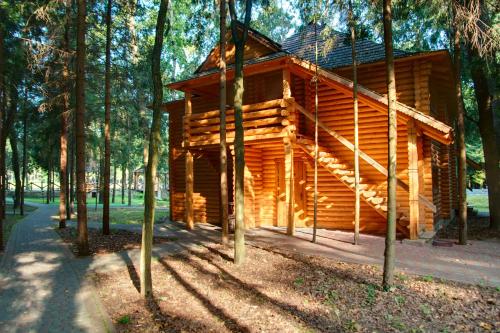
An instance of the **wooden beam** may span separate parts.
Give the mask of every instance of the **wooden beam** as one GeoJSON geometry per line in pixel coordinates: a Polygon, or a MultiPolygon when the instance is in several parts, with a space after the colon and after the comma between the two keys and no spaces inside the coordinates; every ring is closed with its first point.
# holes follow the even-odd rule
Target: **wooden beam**
{"type": "MultiPolygon", "coordinates": [[[[188,230],[192,230],[194,227],[194,208],[193,204],[194,186],[194,164],[192,152],[189,149],[190,135],[189,128],[184,131],[184,146],[186,150],[185,163],[185,218],[186,226],[188,230]]],[[[188,120],[192,113],[191,93],[186,91],[185,96],[185,116],[188,120]]]]}
{"type": "Polygon", "coordinates": [[[414,120],[411,118],[407,125],[408,135],[408,168],[409,190],[409,221],[410,239],[418,239],[418,228],[420,207],[419,206],[420,201],[419,198],[419,185],[418,162],[417,133],[414,120]]]}
{"type": "Polygon", "coordinates": [[[287,235],[293,236],[295,232],[294,207],[294,170],[293,172],[294,156],[293,146],[289,135],[284,138],[284,145],[285,155],[284,159],[285,179],[285,192],[286,200],[285,198],[286,205],[285,203],[286,208],[285,217],[287,228],[287,235]]]}

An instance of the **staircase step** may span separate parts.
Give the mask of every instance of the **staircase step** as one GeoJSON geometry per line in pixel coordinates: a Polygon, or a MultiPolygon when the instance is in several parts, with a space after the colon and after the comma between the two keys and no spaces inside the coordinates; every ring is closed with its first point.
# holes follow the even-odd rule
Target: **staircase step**
{"type": "Polygon", "coordinates": [[[379,205],[383,203],[384,203],[385,199],[386,198],[374,196],[369,198],[368,198],[365,200],[375,205],[379,205]]]}
{"type": "MultiPolygon", "coordinates": [[[[355,182],[354,171],[348,164],[344,163],[325,148],[320,146],[318,148],[318,162],[327,170],[341,181],[345,185],[354,190],[355,182]]],[[[375,184],[366,183],[364,178],[360,177],[360,181],[359,186],[363,200],[376,210],[380,215],[385,216],[387,210],[386,197],[377,195],[381,192],[375,184]]],[[[301,138],[295,141],[304,148],[305,152],[314,159],[315,155],[315,148],[314,141],[309,139],[301,138]]]]}

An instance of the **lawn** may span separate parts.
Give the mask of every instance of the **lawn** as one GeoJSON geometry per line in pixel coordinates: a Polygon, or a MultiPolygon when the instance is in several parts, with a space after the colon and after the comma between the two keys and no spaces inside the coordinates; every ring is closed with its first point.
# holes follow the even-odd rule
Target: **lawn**
{"type": "MultiPolygon", "coordinates": [[[[44,204],[46,203],[46,198],[39,193],[27,193],[25,199],[26,202],[30,202],[44,204]]],[[[132,199],[131,206],[143,206],[143,194],[138,192],[133,194],[132,199]]],[[[117,195],[115,199],[115,203],[111,203],[111,207],[128,207],[128,199],[129,198],[125,197],[125,204],[122,204],[121,195],[117,195]]],[[[96,199],[89,195],[87,197],[87,204],[89,209],[95,206],[96,199]]],[[[167,200],[156,200],[157,207],[169,207],[169,201],[167,200]]],[[[59,204],[59,198],[57,194],[53,202],[50,203],[59,204]]],[[[97,204],[98,207],[102,207],[102,204],[97,204]]]]}
{"type": "MultiPolygon", "coordinates": [[[[115,224],[142,224],[144,217],[144,208],[124,207],[116,207],[110,209],[110,223],[115,224]]],[[[96,210],[92,207],[88,207],[87,214],[89,222],[102,222],[102,211],[101,207],[96,210]]],[[[156,209],[155,214],[155,219],[157,220],[161,218],[168,217],[168,210],[164,209],[156,209]]]]}
{"type": "Polygon", "coordinates": [[[477,211],[482,213],[486,213],[489,211],[488,196],[487,194],[472,194],[471,192],[467,192],[467,202],[468,204],[473,206],[477,211]]]}

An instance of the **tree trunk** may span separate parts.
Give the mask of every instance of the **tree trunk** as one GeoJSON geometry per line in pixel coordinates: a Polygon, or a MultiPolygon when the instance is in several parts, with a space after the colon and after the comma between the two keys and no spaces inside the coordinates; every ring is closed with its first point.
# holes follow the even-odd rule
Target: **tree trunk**
{"type": "Polygon", "coordinates": [[[245,19],[243,31],[240,37],[237,22],[237,18],[234,0],[230,0],[229,5],[231,17],[231,26],[232,36],[235,46],[235,66],[234,91],[235,139],[234,138],[235,160],[235,204],[236,216],[234,242],[234,263],[239,266],[245,262],[245,243],[244,236],[245,232],[244,215],[244,168],[245,170],[243,117],[242,112],[244,87],[243,72],[244,50],[250,24],[252,6],[253,0],[246,0],[245,11],[245,19]]]}
{"type": "MultiPolygon", "coordinates": [[[[27,185],[27,135],[28,119],[27,121],[28,115],[28,111],[24,109],[23,130],[23,157],[22,178],[21,195],[20,210],[20,214],[24,216],[24,205],[25,189],[27,185]]],[[[25,101],[26,99],[27,101],[27,95],[26,97],[25,101]]]]}
{"type": "MultiPolygon", "coordinates": [[[[51,178],[52,162],[50,157],[52,154],[51,155],[51,150],[48,151],[50,151],[48,159],[47,179],[46,198],[46,204],[50,204],[51,196],[51,178]]],[[[50,146],[50,143],[49,144],[50,146]]]]}
{"type": "Polygon", "coordinates": [[[490,216],[490,227],[495,230],[500,230],[500,195],[500,156],[496,142],[496,136],[494,124],[493,107],[493,96],[488,88],[488,83],[483,68],[487,68],[485,63],[481,61],[481,65],[473,65],[471,72],[474,85],[479,114],[479,128],[483,146],[485,164],[486,180],[488,187],[489,210],[490,216]]]}
{"type": "MultiPolygon", "coordinates": [[[[70,59],[68,54],[64,54],[64,59],[62,77],[64,86],[63,107],[61,114],[60,150],[60,185],[59,200],[60,198],[59,207],[59,228],[66,228],[67,210],[67,185],[68,176],[67,178],[68,162],[68,128],[70,111],[70,87],[71,87],[69,71],[69,63],[70,59]]],[[[69,53],[69,33],[71,2],[66,2],[66,19],[63,43],[63,50],[69,53]]]]}
{"type": "Polygon", "coordinates": [[[105,139],[104,166],[103,193],[103,235],[109,235],[110,231],[109,221],[110,189],[110,174],[111,152],[110,122],[111,104],[111,37],[111,28],[112,20],[111,16],[112,6],[112,0],[108,0],[107,4],[106,19],[106,49],[105,72],[105,127],[104,131],[105,139]]]}
{"type": "Polygon", "coordinates": [[[132,191],[133,175],[133,171],[131,163],[128,162],[128,179],[127,184],[128,196],[128,200],[127,205],[130,206],[132,205],[132,191]]]}
{"type": "Polygon", "coordinates": [[[111,201],[114,205],[115,202],[116,188],[116,184],[117,168],[115,163],[113,166],[113,181],[112,194],[111,201]]]}
{"type": "Polygon", "coordinates": [[[388,97],[387,95],[388,105],[388,166],[387,189],[387,226],[385,244],[384,261],[383,284],[384,290],[388,290],[393,285],[394,273],[395,251],[396,221],[396,183],[397,141],[397,132],[396,103],[396,93],[395,76],[393,54],[392,21],[392,8],[391,0],[384,0],[383,8],[384,41],[386,60],[386,74],[388,97]]]}
{"type": "Polygon", "coordinates": [[[220,51],[220,169],[221,203],[222,235],[222,244],[227,245],[229,240],[228,237],[229,232],[228,221],[228,194],[227,171],[227,155],[226,132],[226,95],[227,91],[226,86],[226,17],[226,0],[220,0],[220,43],[219,47],[220,51]]]}
{"type": "Polygon", "coordinates": [[[74,206],[75,198],[75,177],[76,179],[75,170],[75,149],[75,139],[74,135],[71,135],[71,152],[70,156],[69,185],[70,188],[69,193],[69,213],[70,215],[68,219],[71,219],[71,215],[75,212],[74,206]]]}
{"type": "Polygon", "coordinates": [[[356,43],[355,24],[352,0],[349,0],[349,20],[351,36],[351,48],[353,72],[353,102],[354,124],[354,162],[355,184],[355,202],[354,225],[354,244],[359,244],[360,214],[360,184],[359,161],[359,150],[358,115],[357,72],[356,43]]]}
{"type": "Polygon", "coordinates": [[[85,75],[86,47],[85,41],[86,25],[86,0],[78,0],[77,19],[77,40],[76,63],[76,116],[75,123],[76,145],[76,153],[77,157],[76,162],[77,201],[78,229],[78,249],[79,255],[84,256],[89,254],[87,222],[86,192],[85,161],[85,75]]]}
{"type": "MultiPolygon", "coordinates": [[[[0,23],[0,142],[5,133],[4,126],[5,125],[3,120],[5,116],[6,102],[5,68],[5,46],[4,48],[5,31],[4,33],[5,25],[0,23]]],[[[1,197],[0,199],[0,251],[4,251],[3,232],[3,221],[5,217],[5,203],[1,197]]],[[[4,174],[0,173],[0,195],[4,192],[5,180],[4,174]]],[[[0,172],[2,171],[2,163],[5,159],[5,150],[0,147],[0,172]]],[[[0,20],[4,23],[4,10],[2,6],[0,6],[0,20]]]]}
{"type": "MultiPolygon", "coordinates": [[[[459,30],[456,26],[457,24],[455,21],[454,32],[454,69],[455,89],[457,108],[457,153],[458,159],[457,163],[458,167],[458,176],[459,212],[458,216],[459,234],[459,245],[467,245],[467,210],[466,187],[466,154],[465,137],[464,114],[464,108],[461,81],[461,39],[459,30]]],[[[455,13],[455,6],[453,6],[454,11],[455,13]]]]}
{"type": "Polygon", "coordinates": [[[127,171],[126,167],[126,163],[123,163],[121,167],[122,174],[121,183],[122,188],[121,189],[121,201],[122,205],[125,204],[125,197],[126,179],[126,171],[127,171]]]}
{"type": "Polygon", "coordinates": [[[156,32],[152,58],[153,101],[153,116],[149,141],[149,154],[145,178],[145,197],[144,221],[142,231],[141,260],[141,295],[145,297],[152,297],[151,256],[153,237],[153,230],[156,200],[155,195],[155,183],[157,172],[157,166],[159,157],[161,140],[161,124],[163,96],[163,90],[160,65],[166,19],[169,1],[167,0],[161,0],[156,27],[156,32]]]}
{"type": "Polygon", "coordinates": [[[17,135],[15,131],[14,127],[12,127],[10,133],[9,139],[11,147],[12,153],[12,169],[14,174],[15,184],[14,198],[13,207],[15,211],[19,207],[21,199],[21,173],[17,141],[17,135]]]}

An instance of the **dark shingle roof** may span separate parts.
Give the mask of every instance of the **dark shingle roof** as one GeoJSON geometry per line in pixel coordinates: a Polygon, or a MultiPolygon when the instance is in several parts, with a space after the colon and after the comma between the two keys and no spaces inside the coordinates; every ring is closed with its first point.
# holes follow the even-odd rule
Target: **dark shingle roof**
{"type": "MultiPolygon", "coordinates": [[[[323,26],[317,25],[318,49],[318,65],[323,68],[330,69],[352,65],[351,45],[347,43],[349,36],[343,33],[331,30],[329,31],[323,26]]],[[[288,52],[313,63],[315,62],[315,47],[316,37],[314,24],[310,24],[282,42],[282,49],[288,52]]],[[[385,54],[384,45],[365,39],[356,41],[357,58],[359,63],[369,63],[385,59],[385,54]]],[[[395,49],[394,54],[395,58],[412,55],[412,53],[395,49]]]]}

